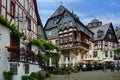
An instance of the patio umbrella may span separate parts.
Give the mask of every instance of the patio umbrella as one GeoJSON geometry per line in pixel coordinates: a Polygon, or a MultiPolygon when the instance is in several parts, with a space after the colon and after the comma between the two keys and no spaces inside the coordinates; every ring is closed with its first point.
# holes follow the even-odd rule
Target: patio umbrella
{"type": "Polygon", "coordinates": [[[88,64],[88,62],[82,60],[78,63],[87,64],[88,64]]]}
{"type": "Polygon", "coordinates": [[[85,58],[87,59],[83,59],[83,61],[88,61],[86,62],[90,63],[94,61],[97,61],[93,58],[85,58]]]}
{"type": "Polygon", "coordinates": [[[61,58],[60,58],[58,63],[59,65],[60,68],[61,66],[61,58]]]}
{"type": "Polygon", "coordinates": [[[73,58],[73,66],[75,66],[75,58],[73,58]]]}
{"type": "Polygon", "coordinates": [[[66,67],[68,67],[68,57],[67,56],[65,61],[66,63],[66,67]]]}

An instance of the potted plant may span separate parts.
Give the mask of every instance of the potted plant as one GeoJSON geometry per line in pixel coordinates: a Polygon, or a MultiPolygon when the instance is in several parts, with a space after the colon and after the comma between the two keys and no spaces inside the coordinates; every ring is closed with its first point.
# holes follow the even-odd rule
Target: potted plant
{"type": "Polygon", "coordinates": [[[12,77],[14,73],[11,71],[5,71],[4,70],[3,75],[6,80],[12,80],[12,77]]]}
{"type": "Polygon", "coordinates": [[[8,51],[11,52],[16,52],[18,50],[18,46],[10,45],[12,46],[5,46],[5,49],[6,47],[8,51]]]}

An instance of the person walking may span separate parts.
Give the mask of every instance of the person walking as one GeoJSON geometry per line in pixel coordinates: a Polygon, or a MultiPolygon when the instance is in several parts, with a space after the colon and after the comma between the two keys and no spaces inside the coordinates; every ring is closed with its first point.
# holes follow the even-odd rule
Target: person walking
{"type": "Polygon", "coordinates": [[[120,62],[118,60],[117,65],[117,72],[119,72],[120,70],[120,62]]]}
{"type": "Polygon", "coordinates": [[[107,63],[105,62],[102,63],[102,68],[103,72],[106,72],[107,70],[107,63]]]}
{"type": "Polygon", "coordinates": [[[115,65],[113,61],[110,65],[111,71],[112,72],[114,72],[115,65]]]}

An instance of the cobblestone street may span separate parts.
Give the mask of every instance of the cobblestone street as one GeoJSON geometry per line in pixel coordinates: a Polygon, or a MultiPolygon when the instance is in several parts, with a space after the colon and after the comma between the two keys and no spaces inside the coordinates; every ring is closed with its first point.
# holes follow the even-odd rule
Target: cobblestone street
{"type": "Polygon", "coordinates": [[[111,73],[109,69],[107,72],[104,72],[100,70],[98,71],[91,71],[83,72],[73,73],[69,75],[51,75],[51,77],[44,80],[47,80],[120,80],[120,78],[118,79],[118,77],[120,74],[120,73],[116,72],[118,71],[112,72],[111,73]]]}

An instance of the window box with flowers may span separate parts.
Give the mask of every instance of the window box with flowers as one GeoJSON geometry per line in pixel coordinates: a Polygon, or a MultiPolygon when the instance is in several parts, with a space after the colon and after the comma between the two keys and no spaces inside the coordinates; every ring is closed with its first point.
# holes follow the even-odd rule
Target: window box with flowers
{"type": "Polygon", "coordinates": [[[17,52],[18,50],[18,46],[5,46],[5,49],[6,47],[8,51],[11,52],[17,52]]]}
{"type": "Polygon", "coordinates": [[[34,54],[35,52],[32,50],[27,50],[26,52],[30,54],[34,54]]]}

